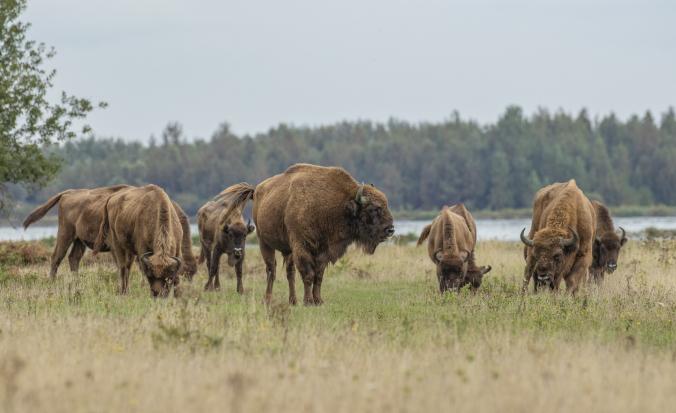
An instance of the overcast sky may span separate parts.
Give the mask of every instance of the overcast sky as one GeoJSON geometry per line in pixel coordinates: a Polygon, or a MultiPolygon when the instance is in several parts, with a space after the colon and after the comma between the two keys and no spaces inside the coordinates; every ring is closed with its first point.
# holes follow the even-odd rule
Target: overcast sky
{"type": "Polygon", "coordinates": [[[58,72],[57,87],[74,94],[107,101],[110,107],[91,115],[90,122],[98,134],[145,141],[153,133],[158,135],[168,121],[180,121],[190,137],[209,138],[221,122],[229,122],[236,134],[256,133],[282,122],[314,126],[346,119],[387,120],[390,116],[411,121],[440,121],[457,109],[462,115],[484,122],[494,122],[509,104],[521,105],[529,114],[539,106],[576,112],[584,106],[594,115],[613,111],[622,117],[649,109],[659,113],[676,103],[676,3],[672,1],[559,1],[543,0],[521,1],[491,0],[480,1],[314,0],[236,1],[208,0],[31,0],[23,19],[32,23],[31,37],[55,47],[59,55],[52,61],[58,72]]]}

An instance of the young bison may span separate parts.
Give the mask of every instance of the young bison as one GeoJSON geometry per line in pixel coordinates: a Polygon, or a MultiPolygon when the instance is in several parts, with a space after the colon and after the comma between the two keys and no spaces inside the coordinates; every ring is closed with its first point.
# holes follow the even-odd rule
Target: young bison
{"type": "Polygon", "coordinates": [[[235,267],[237,282],[237,292],[243,294],[242,270],[245,254],[245,244],[246,236],[254,231],[255,227],[249,223],[245,224],[241,212],[248,197],[244,191],[244,197],[238,196],[245,189],[251,187],[247,184],[237,184],[226,189],[199,209],[197,214],[201,248],[199,264],[206,260],[209,277],[204,290],[220,290],[219,269],[220,256],[225,253],[228,257],[228,264],[235,267]]]}
{"type": "Polygon", "coordinates": [[[622,227],[619,227],[621,234],[619,234],[615,231],[614,224],[607,207],[598,201],[591,201],[595,210],[597,219],[596,232],[593,249],[593,261],[590,270],[590,277],[598,284],[602,283],[606,272],[613,273],[617,268],[619,254],[621,249],[627,241],[626,232],[622,227]]]}
{"type": "Polygon", "coordinates": [[[475,290],[480,287],[484,275],[491,270],[491,266],[476,267],[474,251],[477,238],[476,225],[472,216],[462,203],[451,207],[445,206],[431,224],[427,225],[423,230],[417,243],[418,247],[428,238],[428,253],[431,260],[436,264],[439,289],[442,294],[447,291],[453,289],[458,290],[466,285],[470,285],[471,289],[475,290]]]}

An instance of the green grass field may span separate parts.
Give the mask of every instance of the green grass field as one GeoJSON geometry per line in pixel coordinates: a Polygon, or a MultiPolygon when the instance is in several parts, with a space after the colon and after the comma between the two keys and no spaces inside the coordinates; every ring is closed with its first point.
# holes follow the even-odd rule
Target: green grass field
{"type": "Polygon", "coordinates": [[[575,298],[563,293],[519,294],[523,268],[522,247],[515,243],[481,243],[477,252],[479,263],[493,266],[479,292],[439,295],[433,266],[422,247],[386,245],[369,257],[354,249],[326,272],[322,307],[287,306],[288,288],[280,260],[273,304],[267,308],[262,302],[265,285],[264,268],[257,250],[248,251],[245,273],[245,295],[236,295],[232,269],[223,265],[222,292],[202,292],[206,277],[203,265],[192,284],[184,283],[181,299],[155,300],[135,267],[129,296],[117,295],[118,275],[108,257],[86,258],[79,275],[70,274],[64,262],[55,283],[48,279],[46,262],[32,265],[5,264],[0,271],[0,411],[39,412],[293,411],[297,412],[370,411],[405,412],[428,411],[673,411],[676,401],[676,245],[670,242],[629,243],[620,260],[620,269],[609,277],[602,289],[589,287],[575,298]]]}

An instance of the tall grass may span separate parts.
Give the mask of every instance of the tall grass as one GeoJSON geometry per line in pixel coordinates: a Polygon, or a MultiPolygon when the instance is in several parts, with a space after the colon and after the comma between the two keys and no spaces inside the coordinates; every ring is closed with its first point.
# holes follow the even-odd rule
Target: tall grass
{"type": "Polygon", "coordinates": [[[676,402],[676,271],[673,267],[676,244],[665,242],[629,243],[621,257],[620,268],[601,289],[589,287],[575,298],[565,294],[519,294],[523,265],[521,245],[515,243],[483,242],[477,252],[479,263],[494,266],[478,293],[438,294],[433,266],[422,247],[387,245],[369,257],[354,249],[326,272],[323,295],[326,305],[317,308],[291,307],[286,303],[288,288],[280,261],[272,306],[261,303],[265,287],[264,266],[256,250],[249,250],[245,267],[245,295],[237,296],[231,269],[224,265],[223,292],[203,293],[204,267],[180,299],[153,300],[141,275],[135,269],[129,296],[117,296],[117,273],[109,259],[88,259],[79,276],[69,274],[64,264],[56,281],[49,281],[47,264],[3,266],[0,272],[0,410],[9,411],[292,411],[538,411],[670,411],[676,402]]]}

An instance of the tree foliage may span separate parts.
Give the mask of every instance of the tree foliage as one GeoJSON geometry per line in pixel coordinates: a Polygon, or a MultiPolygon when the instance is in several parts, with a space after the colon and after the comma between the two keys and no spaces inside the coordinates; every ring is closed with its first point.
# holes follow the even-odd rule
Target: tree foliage
{"type": "Polygon", "coordinates": [[[94,108],[89,100],[75,97],[62,92],[57,104],[52,102],[49,95],[53,85],[56,70],[46,68],[46,62],[55,55],[54,50],[28,39],[27,35],[30,25],[19,20],[20,15],[26,5],[26,0],[2,0],[0,4],[0,209],[5,199],[4,188],[7,183],[44,184],[58,171],[59,161],[58,157],[48,155],[41,148],[57,141],[61,141],[76,136],[77,132],[87,133],[89,129],[86,125],[77,129],[73,122],[84,117],[94,108]]]}
{"type": "Polygon", "coordinates": [[[43,202],[49,195],[67,188],[93,187],[121,183],[135,184],[156,183],[167,189],[190,213],[194,213],[205,201],[233,183],[245,181],[255,184],[297,162],[343,166],[359,180],[373,183],[385,191],[395,210],[435,210],[446,204],[464,202],[472,209],[522,208],[530,206],[535,191],[543,185],[574,178],[587,194],[613,205],[676,204],[676,118],[672,109],[664,114],[658,124],[650,113],[620,121],[613,114],[592,121],[584,110],[576,116],[561,112],[554,114],[541,110],[527,118],[519,107],[509,107],[494,125],[482,125],[462,119],[456,114],[445,122],[416,124],[395,120],[386,123],[344,122],[315,128],[280,125],[256,136],[237,137],[227,125],[220,126],[209,141],[199,140],[188,142],[179,124],[169,124],[161,136],[161,142],[148,145],[116,139],[89,138],[67,143],[49,154],[65,159],[65,168],[49,187],[26,198],[30,203],[43,202]]]}

